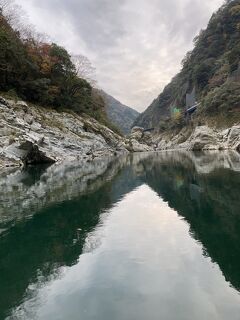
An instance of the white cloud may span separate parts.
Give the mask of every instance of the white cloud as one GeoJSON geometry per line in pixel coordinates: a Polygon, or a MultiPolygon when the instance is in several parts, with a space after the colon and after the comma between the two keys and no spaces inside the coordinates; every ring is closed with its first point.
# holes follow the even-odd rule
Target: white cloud
{"type": "Polygon", "coordinates": [[[49,34],[52,39],[67,48],[70,52],[81,53],[89,57],[97,69],[98,85],[124,103],[142,112],[160,92],[163,88],[180,69],[180,63],[185,54],[192,46],[192,40],[201,28],[205,28],[211,15],[221,4],[222,0],[119,0],[41,0],[17,0],[27,13],[31,22],[36,25],[38,31],[49,34]]]}

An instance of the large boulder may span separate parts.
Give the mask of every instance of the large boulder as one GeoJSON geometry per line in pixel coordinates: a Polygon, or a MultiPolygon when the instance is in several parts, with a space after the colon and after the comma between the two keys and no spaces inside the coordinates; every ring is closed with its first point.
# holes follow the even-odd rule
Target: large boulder
{"type": "Polygon", "coordinates": [[[127,150],[131,152],[145,152],[154,151],[153,147],[149,146],[145,144],[141,143],[138,141],[134,139],[131,139],[127,141],[126,146],[127,150]]]}
{"type": "Polygon", "coordinates": [[[218,132],[212,129],[207,126],[199,126],[198,128],[197,126],[188,140],[189,146],[188,150],[194,150],[198,151],[203,150],[218,150],[220,146],[219,145],[219,137],[218,132]]]}
{"type": "Polygon", "coordinates": [[[153,143],[152,134],[149,132],[145,132],[143,127],[133,127],[131,131],[131,134],[129,135],[127,145],[129,146],[126,148],[132,152],[140,152],[153,151],[155,147],[155,144],[153,143]]]}
{"type": "Polygon", "coordinates": [[[129,136],[130,139],[134,139],[138,141],[140,141],[142,138],[144,134],[144,129],[140,127],[133,127],[131,130],[131,134],[129,136]]]}
{"type": "Polygon", "coordinates": [[[49,156],[46,152],[42,151],[38,145],[29,140],[24,140],[22,141],[18,141],[13,143],[3,150],[2,155],[3,156],[4,156],[8,159],[16,163],[28,165],[26,164],[50,163],[54,163],[55,159],[54,158],[49,156]]]}
{"type": "Polygon", "coordinates": [[[240,125],[236,126],[233,126],[230,130],[227,139],[227,148],[234,149],[240,151],[240,125]]]}
{"type": "Polygon", "coordinates": [[[26,102],[22,101],[18,101],[16,104],[16,107],[20,108],[25,112],[29,111],[28,110],[28,104],[26,102]]]}

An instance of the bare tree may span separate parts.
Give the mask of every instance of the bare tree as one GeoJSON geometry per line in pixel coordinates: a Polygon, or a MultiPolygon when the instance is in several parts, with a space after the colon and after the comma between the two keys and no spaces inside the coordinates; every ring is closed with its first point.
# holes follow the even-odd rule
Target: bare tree
{"type": "Polygon", "coordinates": [[[9,0],[0,0],[0,8],[1,14],[5,14],[4,13],[7,9],[9,6],[9,0]]]}
{"type": "Polygon", "coordinates": [[[71,58],[72,61],[75,66],[76,70],[77,76],[86,80],[94,87],[96,87],[97,82],[96,79],[96,70],[88,58],[84,56],[79,54],[80,55],[72,55],[71,58]]]}
{"type": "Polygon", "coordinates": [[[23,25],[20,31],[20,35],[23,41],[29,40],[39,44],[42,43],[49,43],[51,42],[50,37],[46,34],[37,32],[35,26],[31,24],[25,24],[27,25],[23,25]]]}
{"type": "Polygon", "coordinates": [[[12,0],[0,0],[0,7],[1,13],[12,27],[18,31],[20,30],[23,23],[24,18],[26,18],[23,9],[12,0]]]}
{"type": "Polygon", "coordinates": [[[45,42],[49,42],[49,38],[47,35],[40,33],[37,32],[34,25],[33,25],[28,22],[28,18],[26,14],[20,5],[17,5],[14,0],[0,0],[0,14],[2,14],[13,29],[19,32],[20,36],[23,40],[33,40],[38,43],[45,42]]]}

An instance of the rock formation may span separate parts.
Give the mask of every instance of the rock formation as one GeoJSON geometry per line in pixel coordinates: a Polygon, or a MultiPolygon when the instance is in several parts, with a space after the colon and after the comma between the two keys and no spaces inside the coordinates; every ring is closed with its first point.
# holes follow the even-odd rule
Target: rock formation
{"type": "Polygon", "coordinates": [[[211,128],[205,125],[196,127],[190,134],[184,129],[180,131],[177,135],[170,136],[165,134],[157,137],[156,136],[157,150],[180,149],[199,151],[206,150],[235,150],[240,151],[240,125],[235,125],[227,129],[221,129],[211,128]]]}
{"type": "Polygon", "coordinates": [[[127,149],[131,152],[143,152],[154,151],[155,149],[155,145],[152,140],[152,135],[148,132],[144,132],[144,129],[140,127],[133,127],[131,131],[131,133],[126,139],[125,145],[127,149]]]}
{"type": "Polygon", "coordinates": [[[104,156],[108,156],[128,151],[124,145],[124,139],[94,119],[86,115],[80,116],[74,113],[66,112],[58,112],[54,110],[33,106],[28,106],[25,102],[19,101],[17,102],[0,98],[0,166],[58,162],[65,160],[71,161],[76,159],[83,160],[90,160],[97,157],[104,156]]]}

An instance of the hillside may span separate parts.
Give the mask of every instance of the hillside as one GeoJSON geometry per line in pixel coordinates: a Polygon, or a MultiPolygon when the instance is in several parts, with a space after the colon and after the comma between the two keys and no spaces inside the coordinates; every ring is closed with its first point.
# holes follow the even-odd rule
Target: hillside
{"type": "Polygon", "coordinates": [[[8,97],[15,99],[21,99],[33,103],[60,111],[64,109],[73,111],[80,115],[86,114],[94,118],[103,124],[115,130],[107,118],[103,99],[92,86],[82,75],[79,71],[79,65],[84,69],[89,68],[88,61],[86,57],[81,56],[82,60],[74,63],[72,57],[65,48],[60,46],[55,43],[46,42],[37,35],[35,36],[33,30],[28,30],[27,34],[16,29],[12,20],[5,16],[0,4],[0,92],[6,93],[8,97]]]}
{"type": "Polygon", "coordinates": [[[226,127],[238,123],[240,119],[240,28],[240,0],[226,1],[224,5],[212,16],[206,30],[202,30],[198,36],[194,39],[194,49],[190,52],[188,52],[182,62],[182,69],[165,88],[163,91],[152,103],[136,120],[134,125],[141,126],[146,128],[153,127],[160,133],[173,132],[177,133],[185,127],[195,127],[203,124],[207,124],[211,127],[226,127]],[[195,104],[195,102],[199,104],[195,113],[188,118],[185,113],[187,109],[195,104]]]}
{"type": "Polygon", "coordinates": [[[113,97],[109,95],[105,92],[101,90],[100,89],[99,94],[103,97],[105,104],[105,108],[107,116],[110,122],[111,122],[119,129],[121,133],[125,134],[129,134],[131,130],[133,123],[139,115],[139,113],[135,110],[125,105],[124,105],[113,97]]]}

